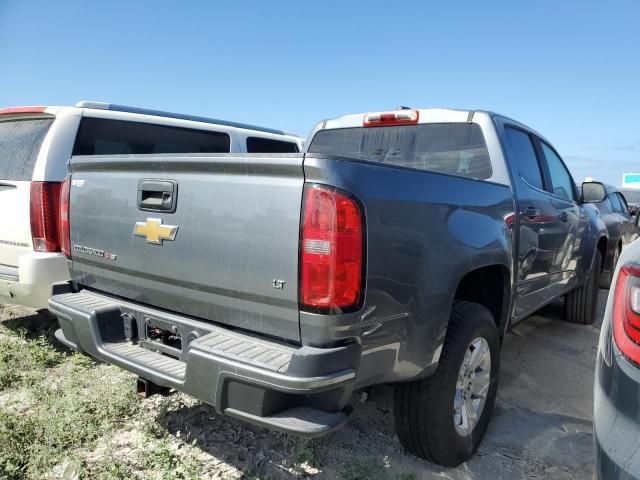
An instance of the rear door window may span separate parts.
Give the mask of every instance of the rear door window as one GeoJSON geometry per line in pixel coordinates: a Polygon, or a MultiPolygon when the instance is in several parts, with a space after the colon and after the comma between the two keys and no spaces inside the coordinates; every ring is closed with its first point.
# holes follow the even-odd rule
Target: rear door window
{"type": "Polygon", "coordinates": [[[604,202],[604,203],[609,211],[610,213],[614,213],[614,207],[611,199],[611,195],[607,196],[604,202]]]}
{"type": "Polygon", "coordinates": [[[625,198],[620,192],[616,193],[617,197],[618,197],[622,207],[622,213],[626,215],[629,215],[629,210],[628,205],[625,198]]]}
{"type": "Polygon", "coordinates": [[[127,154],[180,153],[228,153],[230,149],[230,138],[227,133],[137,122],[84,117],[81,122],[72,155],[104,155],[127,154]]]}
{"type": "Polygon", "coordinates": [[[309,152],[345,157],[373,162],[486,180],[492,176],[491,164],[483,133],[477,124],[457,123],[435,123],[402,126],[388,126],[365,128],[359,127],[351,128],[320,130],[314,137],[309,148],[309,152]]]}
{"type": "Polygon", "coordinates": [[[625,213],[625,209],[620,199],[616,193],[615,192],[610,194],[609,193],[608,199],[609,198],[613,206],[613,211],[617,213],[625,213]]]}
{"type": "Polygon", "coordinates": [[[43,141],[54,120],[52,117],[44,119],[33,119],[0,121],[0,179],[16,181],[31,181],[35,164],[43,141]]]}
{"type": "Polygon", "coordinates": [[[512,153],[511,157],[512,162],[516,164],[520,176],[528,183],[536,188],[543,189],[543,184],[541,170],[531,138],[527,133],[519,129],[506,126],[505,131],[512,153]]]}
{"type": "Polygon", "coordinates": [[[266,138],[256,137],[248,137],[246,141],[247,143],[247,153],[295,153],[300,152],[296,143],[266,138]]]}

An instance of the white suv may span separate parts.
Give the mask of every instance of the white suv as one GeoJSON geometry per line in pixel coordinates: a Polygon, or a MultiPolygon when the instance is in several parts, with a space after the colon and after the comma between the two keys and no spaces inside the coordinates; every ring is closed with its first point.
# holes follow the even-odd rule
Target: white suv
{"type": "Polygon", "coordinates": [[[69,278],[66,257],[61,251],[59,217],[61,183],[67,175],[67,163],[72,155],[93,155],[175,153],[294,153],[300,151],[303,139],[277,130],[218,120],[95,102],[80,102],[74,107],[20,107],[0,109],[0,303],[16,303],[39,309],[45,309],[54,285],[66,283],[69,278]]]}

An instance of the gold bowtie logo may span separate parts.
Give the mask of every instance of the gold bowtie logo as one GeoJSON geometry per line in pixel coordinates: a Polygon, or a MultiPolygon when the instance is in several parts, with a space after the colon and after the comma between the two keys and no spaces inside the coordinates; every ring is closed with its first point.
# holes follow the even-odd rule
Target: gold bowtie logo
{"type": "Polygon", "coordinates": [[[134,235],[146,238],[148,243],[162,245],[163,240],[174,241],[177,233],[178,226],[162,225],[162,219],[152,218],[147,218],[146,222],[136,222],[134,230],[134,235]]]}

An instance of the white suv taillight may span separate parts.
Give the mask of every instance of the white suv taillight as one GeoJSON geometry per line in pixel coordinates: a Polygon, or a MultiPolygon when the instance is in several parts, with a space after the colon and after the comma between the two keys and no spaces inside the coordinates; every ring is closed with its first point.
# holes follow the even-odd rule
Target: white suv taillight
{"type": "Polygon", "coordinates": [[[58,230],[60,187],[60,182],[41,182],[35,181],[31,183],[30,198],[30,217],[32,241],[34,250],[40,252],[60,252],[60,246],[58,230]]]}
{"type": "Polygon", "coordinates": [[[69,201],[71,178],[68,175],[62,183],[60,193],[60,199],[59,222],[58,227],[61,251],[67,258],[71,258],[70,232],[69,215],[69,201]]]}
{"type": "Polygon", "coordinates": [[[359,205],[354,199],[334,188],[317,185],[305,186],[301,230],[300,283],[300,302],[302,308],[326,310],[336,308],[342,311],[358,306],[361,298],[363,265],[363,215],[359,205]]]}

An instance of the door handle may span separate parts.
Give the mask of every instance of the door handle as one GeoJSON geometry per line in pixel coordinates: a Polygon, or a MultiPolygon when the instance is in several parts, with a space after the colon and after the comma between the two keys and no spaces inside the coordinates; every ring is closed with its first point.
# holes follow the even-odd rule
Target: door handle
{"type": "Polygon", "coordinates": [[[561,214],[560,212],[559,219],[563,222],[567,222],[569,220],[569,216],[567,212],[562,212],[561,214]]]}
{"type": "Polygon", "coordinates": [[[524,211],[523,213],[524,217],[525,217],[530,220],[534,220],[538,217],[540,216],[540,211],[534,207],[527,207],[524,211]]]}
{"type": "Polygon", "coordinates": [[[137,202],[138,209],[145,211],[155,211],[167,213],[174,213],[177,205],[177,185],[176,181],[148,179],[143,179],[138,183],[137,202]]]}

